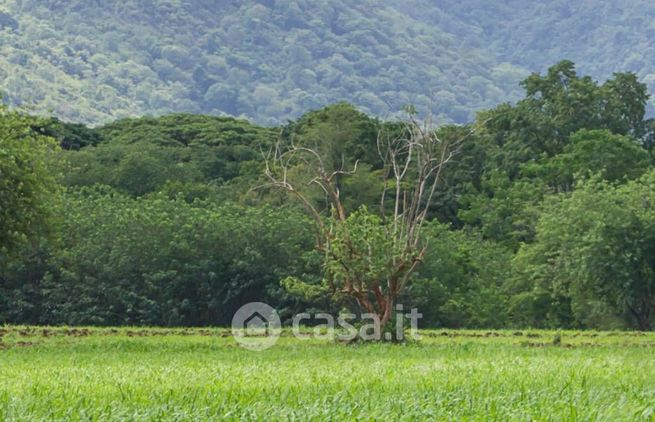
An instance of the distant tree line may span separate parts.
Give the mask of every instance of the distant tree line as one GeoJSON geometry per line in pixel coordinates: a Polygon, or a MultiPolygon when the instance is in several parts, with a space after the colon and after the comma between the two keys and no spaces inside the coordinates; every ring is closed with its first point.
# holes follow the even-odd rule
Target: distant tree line
{"type": "MultiPolygon", "coordinates": [[[[398,121],[373,118],[344,102],[310,112],[282,127],[268,128],[231,118],[181,114],[123,120],[93,128],[49,118],[37,118],[2,109],[0,127],[0,323],[124,325],[226,325],[240,304],[260,299],[280,309],[284,318],[306,309],[337,311],[351,306],[351,301],[327,301],[321,293],[327,271],[323,257],[316,250],[316,234],[302,204],[267,185],[265,153],[277,145],[311,145],[336,168],[357,162],[357,172],[338,181],[341,202],[347,210],[375,209],[386,184],[377,144],[379,133],[403,130],[398,121]]],[[[533,74],[524,81],[525,98],[480,113],[473,125],[447,125],[433,131],[443,141],[464,139],[439,181],[422,235],[431,244],[399,301],[426,314],[422,324],[435,327],[512,327],[652,329],[655,322],[655,171],[653,167],[654,123],[644,117],[648,92],[632,73],[619,73],[603,84],[576,73],[573,63],[564,60],[543,75],[533,74]]],[[[320,186],[305,189],[304,195],[319,214],[330,219],[331,205],[320,186]]],[[[353,211],[350,230],[375,230],[376,221],[359,219],[353,211]]],[[[287,168],[290,180],[301,181],[308,169],[298,165],[287,168]]]]}

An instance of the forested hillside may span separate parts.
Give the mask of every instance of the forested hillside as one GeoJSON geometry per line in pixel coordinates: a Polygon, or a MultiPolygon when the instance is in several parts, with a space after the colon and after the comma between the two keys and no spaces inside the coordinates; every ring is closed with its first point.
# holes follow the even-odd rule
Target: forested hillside
{"type": "Polygon", "coordinates": [[[423,105],[432,100],[435,114],[444,122],[472,122],[476,111],[521,98],[518,82],[528,75],[564,58],[575,60],[583,71],[604,81],[615,71],[635,71],[646,84],[655,85],[655,65],[651,59],[655,5],[642,0],[628,7],[622,2],[509,1],[492,3],[476,0],[435,2],[422,0],[404,2],[340,0],[320,3],[297,0],[218,2],[202,0],[97,1],[9,0],[0,5],[0,88],[9,103],[31,107],[34,112],[57,115],[64,120],[96,124],[123,117],[180,112],[239,115],[267,125],[277,125],[298,117],[306,111],[339,101],[349,101],[368,114],[385,117],[409,103],[423,105]]]}

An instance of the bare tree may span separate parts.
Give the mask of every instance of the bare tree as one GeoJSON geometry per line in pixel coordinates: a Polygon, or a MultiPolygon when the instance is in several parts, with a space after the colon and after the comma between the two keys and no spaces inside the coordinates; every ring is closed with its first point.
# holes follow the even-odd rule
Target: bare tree
{"type": "Polygon", "coordinates": [[[325,254],[325,287],[330,293],[353,297],[364,312],[377,315],[383,330],[392,318],[396,301],[425,255],[428,245],[421,232],[427,218],[430,205],[439,185],[444,168],[458,149],[463,139],[447,142],[439,138],[430,118],[419,122],[411,112],[408,117],[396,125],[384,125],[377,138],[377,149],[383,165],[381,182],[383,186],[377,215],[362,209],[350,213],[346,210],[337,179],[356,173],[358,165],[357,161],[347,170],[344,158],[338,170],[328,169],[318,149],[292,143],[283,146],[280,141],[266,156],[265,174],[271,186],[285,190],[300,201],[314,220],[317,231],[317,248],[325,254]],[[321,212],[306,193],[308,186],[317,186],[323,191],[331,209],[330,213],[321,212]],[[302,181],[290,176],[299,166],[305,176],[302,181]]]}

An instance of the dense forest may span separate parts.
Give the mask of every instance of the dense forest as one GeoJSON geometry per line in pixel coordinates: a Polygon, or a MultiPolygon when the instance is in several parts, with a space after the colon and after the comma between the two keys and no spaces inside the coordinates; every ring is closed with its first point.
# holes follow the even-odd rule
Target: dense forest
{"type": "Polygon", "coordinates": [[[440,1],[412,0],[403,2],[342,0],[318,3],[301,0],[251,0],[224,2],[201,0],[162,0],[109,2],[100,0],[7,0],[0,5],[0,90],[9,104],[32,108],[34,113],[57,116],[63,120],[97,125],[128,117],[182,112],[243,117],[265,126],[278,126],[300,117],[305,111],[346,100],[368,115],[385,118],[407,104],[423,105],[433,101],[433,113],[444,123],[472,123],[478,111],[521,98],[520,80],[564,58],[580,63],[582,72],[603,81],[615,71],[632,71],[652,89],[655,85],[655,68],[652,61],[655,9],[654,3],[639,0],[627,6],[622,1],[564,1],[512,0],[491,3],[479,0],[440,1]]]}
{"type": "MultiPolygon", "coordinates": [[[[374,208],[383,183],[376,143],[383,130],[401,130],[397,120],[376,118],[347,103],[338,103],[308,112],[284,125],[271,127],[229,117],[184,114],[122,119],[96,127],[63,122],[55,117],[36,117],[3,108],[0,124],[0,323],[123,325],[225,325],[242,303],[258,300],[273,304],[285,318],[305,309],[338,311],[341,304],[311,292],[323,282],[324,262],[316,248],[312,224],[301,203],[266,185],[264,154],[279,143],[316,144],[325,155],[358,162],[357,171],[340,181],[341,197],[351,210],[374,208]],[[303,289],[288,280],[302,280],[303,289]]],[[[522,81],[523,99],[480,112],[472,124],[434,127],[435,135],[443,140],[464,140],[440,177],[424,235],[430,246],[402,298],[403,304],[417,306],[425,316],[423,324],[436,327],[551,327],[652,329],[655,322],[655,183],[653,122],[646,118],[647,86],[631,73],[616,73],[603,84],[577,73],[573,62],[562,61],[541,74],[533,74],[522,81]]],[[[308,193],[314,207],[329,216],[330,211],[321,192],[308,193]]],[[[290,170],[297,174],[307,171],[300,165],[290,170]]]]}

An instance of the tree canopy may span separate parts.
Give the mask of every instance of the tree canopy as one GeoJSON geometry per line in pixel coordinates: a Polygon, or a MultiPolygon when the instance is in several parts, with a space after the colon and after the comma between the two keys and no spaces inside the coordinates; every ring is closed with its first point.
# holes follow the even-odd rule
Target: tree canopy
{"type": "MultiPolygon", "coordinates": [[[[542,74],[533,74],[524,80],[525,98],[481,112],[471,125],[420,125],[410,106],[410,121],[377,118],[346,102],[312,110],[283,125],[270,128],[236,118],[177,113],[159,117],[126,118],[95,127],[1,109],[0,132],[0,323],[179,325],[224,325],[243,302],[262,300],[278,308],[284,320],[305,309],[337,313],[346,309],[372,310],[383,320],[395,302],[418,307],[431,327],[562,327],[652,329],[655,316],[653,194],[655,190],[652,143],[654,123],[646,118],[647,87],[631,73],[617,73],[602,83],[578,72],[570,61],[561,61],[542,74]],[[286,188],[292,195],[282,195],[274,186],[286,188]]],[[[172,61],[183,52],[171,50],[165,53],[172,61]]]]}
{"type": "Polygon", "coordinates": [[[57,146],[53,140],[42,135],[32,129],[29,118],[0,106],[0,253],[5,254],[15,249],[22,243],[38,234],[43,235],[43,230],[47,229],[50,216],[50,208],[57,197],[58,185],[55,157],[57,146]]]}

